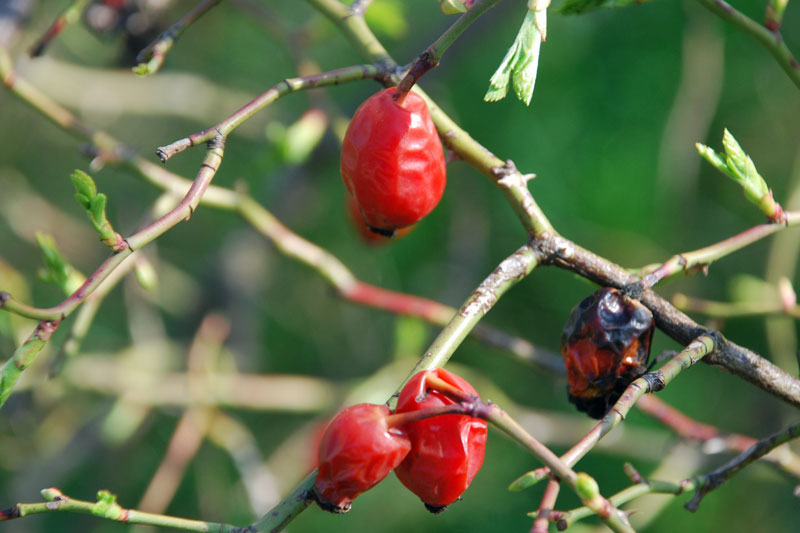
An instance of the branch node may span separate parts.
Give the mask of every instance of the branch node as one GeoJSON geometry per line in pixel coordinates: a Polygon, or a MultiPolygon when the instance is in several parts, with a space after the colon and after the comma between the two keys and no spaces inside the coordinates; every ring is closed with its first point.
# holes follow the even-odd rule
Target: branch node
{"type": "Polygon", "coordinates": [[[650,392],[658,392],[664,389],[666,385],[665,380],[663,374],[659,371],[644,374],[643,378],[647,383],[649,393],[650,392]]]}
{"type": "Polygon", "coordinates": [[[189,136],[165,146],[157,147],[156,154],[160,159],[162,163],[167,162],[170,158],[194,145],[189,136]]]}

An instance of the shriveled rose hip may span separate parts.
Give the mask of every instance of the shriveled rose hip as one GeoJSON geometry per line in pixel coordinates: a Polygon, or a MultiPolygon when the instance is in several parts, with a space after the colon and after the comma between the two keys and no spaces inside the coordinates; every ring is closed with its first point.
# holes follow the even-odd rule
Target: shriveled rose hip
{"type": "Polygon", "coordinates": [[[624,295],[614,288],[602,288],[579,303],[571,312],[561,338],[561,351],[567,369],[569,399],[580,410],[595,418],[602,418],[620,397],[628,385],[646,372],[654,328],[653,315],[643,304],[624,295]]]}
{"type": "Polygon", "coordinates": [[[390,235],[398,229],[412,225],[431,212],[441,199],[445,187],[446,171],[442,145],[424,100],[413,92],[407,94],[402,103],[395,102],[392,96],[396,88],[388,88],[370,97],[358,108],[346,132],[343,142],[341,161],[341,173],[345,184],[369,228],[379,233],[390,235]]]}
{"type": "MultiPolygon", "coordinates": [[[[487,424],[484,420],[464,415],[443,415],[407,424],[405,428],[411,442],[411,450],[403,461],[395,470],[396,475],[405,486],[419,497],[432,512],[439,512],[459,498],[468,487],[483,463],[487,433],[487,424]]],[[[461,377],[440,368],[433,370],[420,372],[413,377],[400,392],[396,410],[397,414],[457,403],[451,397],[431,389],[429,385],[431,378],[441,380],[467,395],[477,395],[475,389],[461,377]]]]}
{"type": "Polygon", "coordinates": [[[317,502],[323,509],[337,513],[346,513],[350,509],[352,500],[381,481],[405,458],[411,446],[408,436],[402,428],[388,427],[387,418],[392,413],[386,405],[357,404],[342,411],[331,421],[321,440],[319,448],[318,471],[314,487],[317,502]]]}

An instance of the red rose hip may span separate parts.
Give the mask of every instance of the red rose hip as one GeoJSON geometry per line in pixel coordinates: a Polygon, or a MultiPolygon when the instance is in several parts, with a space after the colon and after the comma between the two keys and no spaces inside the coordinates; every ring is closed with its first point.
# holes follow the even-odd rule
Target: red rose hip
{"type": "MultiPolygon", "coordinates": [[[[453,414],[434,417],[407,424],[405,428],[411,442],[411,450],[404,460],[395,470],[396,475],[405,486],[419,497],[432,512],[439,512],[459,498],[468,487],[483,463],[487,433],[487,424],[484,420],[464,415],[453,414]]],[[[442,380],[467,395],[477,395],[473,387],[463,379],[442,368],[418,373],[409,381],[399,394],[396,413],[402,413],[457,403],[454,399],[429,387],[428,381],[432,378],[442,380]]]]}
{"type": "Polygon", "coordinates": [[[580,302],[571,312],[561,338],[561,351],[567,370],[569,399],[580,410],[595,418],[602,418],[617,401],[630,383],[645,373],[647,368],[654,325],[652,313],[641,303],[626,296],[613,288],[603,288],[580,302]]]}
{"type": "Polygon", "coordinates": [[[411,446],[408,436],[402,428],[388,427],[387,418],[392,413],[386,405],[357,404],[342,411],[331,421],[321,440],[319,448],[318,471],[314,487],[315,498],[323,509],[337,513],[346,513],[350,509],[352,500],[384,479],[406,456],[411,446]]]}
{"type": "Polygon", "coordinates": [[[358,108],[346,132],[343,142],[341,162],[341,173],[347,189],[354,198],[367,225],[375,232],[390,235],[397,229],[412,225],[432,211],[442,197],[446,180],[445,160],[441,142],[423,99],[413,92],[408,93],[401,104],[393,100],[394,88],[388,88],[370,97],[358,108]]]}

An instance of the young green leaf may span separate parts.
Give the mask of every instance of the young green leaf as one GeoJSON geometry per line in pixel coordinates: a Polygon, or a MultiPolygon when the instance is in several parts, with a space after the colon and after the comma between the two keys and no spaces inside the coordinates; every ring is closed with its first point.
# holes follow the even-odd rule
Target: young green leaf
{"type": "Polygon", "coordinates": [[[752,159],[747,155],[731,133],[726,128],[723,137],[724,156],[715,152],[711,147],[696,143],[699,154],[719,170],[727,175],[739,184],[742,188],[746,198],[751,202],[757,205],[772,222],[782,221],[784,216],[781,206],[774,200],[772,193],[765,181],[758,172],[752,159]]]}
{"type": "Polygon", "coordinates": [[[107,219],[105,210],[107,198],[105,194],[99,193],[93,180],[89,175],[79,170],[76,170],[70,177],[76,189],[75,197],[78,202],[86,211],[91,223],[100,236],[100,240],[110,247],[114,248],[121,240],[107,219]]]}
{"type": "Polygon", "coordinates": [[[527,105],[530,104],[536,80],[540,48],[544,36],[540,30],[546,30],[546,12],[528,9],[521,27],[512,45],[509,49],[500,65],[490,80],[490,86],[484,97],[484,101],[497,101],[505,97],[507,93],[509,82],[512,82],[517,97],[527,105]]]}
{"type": "Polygon", "coordinates": [[[83,172],[76,169],[70,177],[76,190],[75,197],[79,204],[86,209],[89,209],[90,201],[96,196],[97,192],[96,185],[90,176],[83,172]]]}

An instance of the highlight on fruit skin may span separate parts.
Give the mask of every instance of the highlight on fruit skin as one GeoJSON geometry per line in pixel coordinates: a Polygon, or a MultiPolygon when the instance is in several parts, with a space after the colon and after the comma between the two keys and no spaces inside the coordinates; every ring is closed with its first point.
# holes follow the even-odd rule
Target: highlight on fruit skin
{"type": "Polygon", "coordinates": [[[313,496],[321,508],[327,511],[341,514],[349,511],[354,499],[380,482],[405,458],[412,446],[404,428],[389,427],[387,419],[392,413],[387,405],[357,404],[342,411],[331,421],[322,437],[319,448],[318,471],[314,485],[313,496]]]}
{"type": "Polygon", "coordinates": [[[607,287],[597,291],[582,301],[571,311],[561,338],[561,352],[567,369],[569,401],[592,418],[602,418],[617,401],[629,384],[647,371],[650,349],[654,328],[653,315],[644,305],[612,288],[607,287]]]}
{"type": "Polygon", "coordinates": [[[391,98],[397,88],[390,88],[381,91],[368,98],[357,110],[345,134],[343,141],[340,169],[346,187],[355,200],[367,226],[375,232],[390,236],[397,230],[414,224],[430,213],[440,201],[446,184],[446,166],[442,145],[424,100],[414,92],[409,92],[401,104],[391,98]]]}
{"type": "MultiPolygon", "coordinates": [[[[487,435],[487,424],[485,420],[464,415],[444,415],[415,422],[405,425],[411,444],[411,450],[403,461],[395,470],[398,479],[422,500],[428,510],[434,513],[442,512],[448,505],[459,499],[469,486],[483,464],[487,435]]],[[[458,401],[428,385],[432,378],[440,380],[465,394],[477,396],[475,389],[464,379],[442,368],[418,372],[404,387],[398,397],[396,412],[402,413],[454,404],[458,401]]]]}

